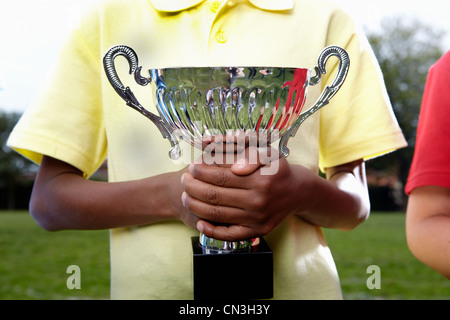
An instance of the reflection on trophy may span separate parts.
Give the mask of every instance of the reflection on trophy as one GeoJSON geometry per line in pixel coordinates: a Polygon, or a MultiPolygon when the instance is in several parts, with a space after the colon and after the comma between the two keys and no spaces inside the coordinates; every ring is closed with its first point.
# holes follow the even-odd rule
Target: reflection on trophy
{"type": "MultiPolygon", "coordinates": [[[[324,49],[318,59],[318,66],[313,70],[301,68],[257,67],[198,67],[149,69],[149,77],[142,76],[136,53],[129,46],[117,45],[110,49],[104,57],[104,67],[109,81],[118,94],[125,100],[127,105],[135,109],[151,120],[171,143],[169,157],[177,160],[181,154],[180,139],[205,152],[212,151],[217,158],[218,149],[225,153],[238,154],[248,146],[270,146],[279,140],[279,152],[285,157],[289,156],[288,140],[295,135],[300,125],[310,116],[328,103],[345,81],[350,63],[348,55],[344,49],[336,46],[331,46],[324,49]],[[141,105],[129,87],[123,85],[116,71],[114,61],[117,56],[125,56],[130,66],[130,71],[138,84],[143,86],[151,84],[159,116],[155,115],[141,105]],[[331,56],[339,58],[339,67],[333,83],[325,88],[317,102],[305,111],[304,107],[308,86],[317,85],[326,71],[326,63],[331,56]]],[[[273,279],[272,252],[263,238],[247,239],[232,242],[214,239],[201,235],[192,239],[194,267],[194,295],[196,299],[229,297],[236,298],[259,299],[271,298],[273,294],[273,279]]]]}

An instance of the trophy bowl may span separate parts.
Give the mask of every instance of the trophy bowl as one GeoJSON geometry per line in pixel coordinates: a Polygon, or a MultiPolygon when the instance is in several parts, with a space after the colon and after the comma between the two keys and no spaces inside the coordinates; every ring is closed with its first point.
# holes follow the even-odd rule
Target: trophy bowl
{"type": "MultiPolygon", "coordinates": [[[[127,105],[138,111],[152,121],[160,131],[163,137],[169,139],[171,146],[169,153],[170,158],[177,159],[181,156],[180,140],[188,141],[194,147],[204,150],[213,137],[225,144],[229,144],[228,137],[236,136],[242,133],[264,139],[272,144],[279,139],[279,152],[285,157],[289,156],[288,140],[295,135],[300,125],[309,117],[328,103],[345,81],[350,63],[349,56],[345,50],[337,46],[325,47],[318,57],[318,65],[313,69],[301,68],[247,66],[197,67],[163,68],[148,70],[148,76],[143,76],[138,61],[138,56],[132,48],[124,45],[117,45],[108,50],[103,61],[105,71],[111,85],[127,105]],[[129,87],[122,84],[115,67],[115,59],[119,56],[125,57],[130,67],[129,73],[134,75],[135,81],[140,85],[145,86],[150,84],[158,113],[154,114],[143,107],[129,87]],[[339,68],[331,85],[325,87],[316,103],[304,110],[308,86],[318,85],[326,71],[326,63],[330,57],[336,57],[339,61],[339,68]]],[[[247,239],[240,241],[222,241],[201,235],[192,239],[194,258],[194,290],[196,297],[207,297],[214,290],[215,297],[228,294],[250,298],[269,298],[273,292],[272,282],[272,253],[263,238],[247,239]],[[219,285],[217,276],[212,283],[208,274],[214,269],[217,274],[225,273],[236,264],[240,265],[253,272],[253,277],[244,276],[237,278],[236,274],[232,281],[225,277],[219,285]]]]}
{"type": "Polygon", "coordinates": [[[189,142],[193,145],[199,141],[204,141],[205,136],[235,135],[241,132],[250,133],[283,135],[299,117],[306,97],[306,90],[310,76],[309,69],[252,67],[216,67],[212,68],[184,68],[151,70],[156,89],[156,103],[159,113],[172,129],[180,133],[182,139],[189,142]]]}
{"type": "Polygon", "coordinates": [[[205,136],[233,135],[242,132],[280,138],[279,150],[286,158],[289,154],[287,143],[289,138],[295,135],[301,123],[318,110],[326,105],[344,83],[350,63],[348,55],[344,49],[334,46],[326,47],[319,56],[314,76],[311,69],[303,68],[263,67],[195,67],[149,69],[149,77],[142,77],[141,72],[142,68],[138,64],[138,57],[132,48],[122,45],[118,45],[108,50],[104,58],[104,67],[111,85],[129,106],[137,110],[154,122],[165,138],[169,139],[172,146],[169,152],[170,158],[177,159],[181,156],[180,139],[187,141],[194,146],[204,148],[205,136]],[[141,105],[129,87],[123,85],[115,69],[114,61],[117,56],[123,56],[129,61],[130,71],[138,84],[145,86],[151,84],[159,116],[150,112],[141,105]],[[303,111],[308,87],[319,84],[322,76],[326,73],[326,62],[332,56],[339,58],[339,68],[333,83],[325,88],[317,102],[307,110],[303,111]]]}

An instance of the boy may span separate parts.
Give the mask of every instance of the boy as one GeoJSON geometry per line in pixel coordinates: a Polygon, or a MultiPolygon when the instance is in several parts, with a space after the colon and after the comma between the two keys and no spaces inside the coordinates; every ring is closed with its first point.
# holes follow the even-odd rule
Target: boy
{"type": "MultiPolygon", "coordinates": [[[[111,296],[118,299],[189,299],[193,298],[191,236],[199,235],[197,228],[209,236],[226,239],[263,235],[274,253],[274,299],[342,299],[337,271],[320,227],[352,229],[368,217],[369,203],[365,181],[364,160],[406,146],[391,109],[379,69],[366,39],[348,16],[332,4],[324,1],[260,0],[237,1],[161,0],[106,1],[83,21],[62,51],[54,80],[41,100],[27,112],[12,134],[8,144],[41,165],[32,196],[30,210],[40,225],[49,230],[111,228],[111,296]],[[291,153],[288,159],[280,158],[278,174],[266,176],[259,175],[262,164],[228,168],[200,165],[187,166],[183,161],[173,162],[167,156],[168,144],[153,124],[123,103],[108,83],[101,66],[101,59],[108,49],[117,44],[125,44],[135,49],[144,68],[191,66],[243,66],[314,67],[319,53],[328,45],[340,45],[350,54],[351,66],[346,82],[328,106],[307,120],[289,143],[291,153]],[[109,184],[86,180],[108,157],[109,184]],[[229,223],[229,228],[215,226],[205,221],[229,223]],[[327,174],[327,180],[318,176],[319,168],[327,174]],[[217,195],[216,202],[207,197],[208,193],[217,195]]],[[[153,100],[149,88],[135,88],[135,94],[150,105],[153,100]]],[[[307,107],[318,98],[323,89],[316,85],[308,94],[307,107]]],[[[322,79],[322,87],[335,79],[332,71],[322,79]]],[[[330,59],[326,70],[334,70],[336,62],[330,59]]],[[[126,74],[127,66],[124,62],[118,74],[126,74]]]]}

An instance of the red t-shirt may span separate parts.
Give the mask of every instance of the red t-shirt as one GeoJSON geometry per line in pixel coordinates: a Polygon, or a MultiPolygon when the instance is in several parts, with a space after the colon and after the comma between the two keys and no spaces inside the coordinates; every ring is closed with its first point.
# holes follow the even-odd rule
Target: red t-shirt
{"type": "Polygon", "coordinates": [[[450,50],[430,69],[424,93],[419,119],[415,151],[407,183],[404,191],[409,195],[414,188],[432,185],[450,188],[450,50]]]}

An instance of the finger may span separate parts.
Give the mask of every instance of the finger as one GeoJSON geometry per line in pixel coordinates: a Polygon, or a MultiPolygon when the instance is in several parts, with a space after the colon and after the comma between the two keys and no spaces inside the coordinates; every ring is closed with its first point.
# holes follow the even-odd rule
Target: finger
{"type": "Polygon", "coordinates": [[[186,225],[190,227],[195,229],[197,224],[200,219],[200,218],[195,215],[191,212],[189,210],[185,209],[184,211],[180,213],[180,220],[186,225]]]}
{"type": "Polygon", "coordinates": [[[208,222],[209,221],[200,220],[197,224],[197,229],[206,236],[212,238],[225,241],[241,241],[255,238],[263,235],[256,232],[251,228],[246,226],[240,225],[221,226],[217,226],[208,222]]]}
{"type": "Polygon", "coordinates": [[[221,187],[195,178],[189,173],[185,173],[182,178],[182,185],[183,189],[188,195],[208,204],[243,208],[242,207],[248,200],[247,190],[229,187],[221,187]]]}
{"type": "Polygon", "coordinates": [[[243,161],[235,163],[231,166],[231,170],[235,175],[242,176],[246,176],[250,175],[258,170],[262,165],[259,161],[250,161],[249,159],[245,158],[243,161]]]}
{"type": "Polygon", "coordinates": [[[238,208],[232,207],[228,207],[216,205],[212,205],[198,200],[190,196],[185,192],[184,192],[182,196],[182,201],[185,208],[194,214],[198,217],[202,219],[210,221],[214,223],[231,224],[237,224],[245,222],[245,215],[243,210],[238,208]]]}
{"type": "Polygon", "coordinates": [[[276,150],[270,147],[258,147],[260,148],[252,147],[248,147],[242,155],[238,155],[237,161],[231,166],[231,170],[234,174],[242,176],[252,174],[260,168],[264,166],[270,165],[272,161],[277,161],[280,157],[280,153],[276,150]]]}
{"type": "Polygon", "coordinates": [[[242,176],[249,175],[253,173],[262,166],[262,165],[259,159],[258,148],[254,147],[247,147],[242,153],[236,154],[236,158],[234,162],[231,167],[231,171],[238,176],[242,176]]]}
{"type": "Polygon", "coordinates": [[[189,170],[191,174],[194,178],[213,185],[226,188],[248,189],[248,183],[244,177],[235,174],[228,168],[215,166],[211,166],[202,164],[191,164],[189,170]]]}

